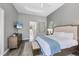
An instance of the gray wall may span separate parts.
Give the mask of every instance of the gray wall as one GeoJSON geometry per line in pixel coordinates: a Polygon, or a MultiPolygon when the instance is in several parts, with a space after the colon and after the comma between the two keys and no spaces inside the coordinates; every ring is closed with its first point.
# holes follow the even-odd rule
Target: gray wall
{"type": "Polygon", "coordinates": [[[48,18],[44,17],[37,16],[25,14],[19,14],[18,20],[22,22],[23,24],[23,28],[19,31],[23,33],[23,40],[25,40],[29,39],[29,22],[32,21],[41,22],[45,22],[45,27],[46,29],[47,19],[48,18]]]}
{"type": "Polygon", "coordinates": [[[0,3],[0,8],[4,9],[4,22],[5,20],[4,24],[5,22],[4,26],[5,24],[4,29],[4,39],[5,37],[4,42],[4,50],[7,50],[7,46],[8,48],[7,43],[8,45],[7,41],[8,37],[13,33],[17,31],[16,30],[13,26],[17,19],[17,16],[18,14],[16,10],[13,6],[12,4],[8,3],[0,3]]]}
{"type": "Polygon", "coordinates": [[[66,2],[63,6],[58,9],[53,13],[48,16],[47,19],[47,24],[50,25],[48,24],[52,21],[54,21],[56,25],[67,25],[71,24],[75,25],[73,24],[79,25],[79,3],[74,3],[76,4],[72,3],[67,4],[69,3],[66,4],[66,2]]]}

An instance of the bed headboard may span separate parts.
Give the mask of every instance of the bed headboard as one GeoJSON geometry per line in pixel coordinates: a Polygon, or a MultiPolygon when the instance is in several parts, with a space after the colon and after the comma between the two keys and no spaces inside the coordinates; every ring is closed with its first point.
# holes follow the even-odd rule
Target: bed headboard
{"type": "Polygon", "coordinates": [[[59,26],[54,28],[54,32],[62,32],[73,33],[74,34],[74,38],[73,39],[77,40],[77,26],[59,26]]]}

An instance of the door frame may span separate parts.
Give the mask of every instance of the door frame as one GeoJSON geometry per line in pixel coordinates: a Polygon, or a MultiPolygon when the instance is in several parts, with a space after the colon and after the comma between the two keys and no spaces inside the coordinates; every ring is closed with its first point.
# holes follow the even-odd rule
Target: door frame
{"type": "Polygon", "coordinates": [[[1,8],[0,8],[2,16],[1,14],[1,26],[3,27],[0,27],[1,29],[2,34],[1,37],[2,35],[1,43],[2,41],[1,46],[1,54],[0,55],[3,55],[4,53],[4,10],[1,8]]]}

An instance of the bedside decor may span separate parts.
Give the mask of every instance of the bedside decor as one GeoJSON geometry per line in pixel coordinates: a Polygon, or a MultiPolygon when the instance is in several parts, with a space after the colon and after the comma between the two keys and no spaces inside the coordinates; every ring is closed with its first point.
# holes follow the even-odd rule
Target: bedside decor
{"type": "Polygon", "coordinates": [[[53,21],[52,20],[49,24],[47,31],[48,36],[49,35],[52,35],[54,33],[54,29],[55,25],[53,21]]]}

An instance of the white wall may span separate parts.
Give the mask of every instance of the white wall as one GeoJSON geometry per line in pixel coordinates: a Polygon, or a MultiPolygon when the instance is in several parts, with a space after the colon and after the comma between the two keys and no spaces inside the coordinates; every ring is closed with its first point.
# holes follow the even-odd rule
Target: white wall
{"type": "MultiPolygon", "coordinates": [[[[24,14],[19,14],[18,20],[22,22],[23,24],[23,29],[19,30],[23,33],[23,40],[28,40],[29,38],[29,23],[30,21],[41,22],[45,22],[45,29],[47,26],[46,27],[47,23],[47,18],[45,17],[36,16],[32,15],[24,14]]],[[[38,26],[38,28],[39,28],[39,27],[38,26]]]]}
{"type": "Polygon", "coordinates": [[[4,10],[0,8],[0,56],[4,51],[4,10]]]}

